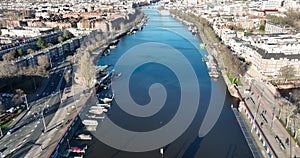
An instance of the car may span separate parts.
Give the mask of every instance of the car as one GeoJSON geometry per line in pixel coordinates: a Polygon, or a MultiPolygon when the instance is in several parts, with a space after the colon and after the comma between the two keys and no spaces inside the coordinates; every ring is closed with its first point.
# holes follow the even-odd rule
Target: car
{"type": "Polygon", "coordinates": [[[245,89],[244,92],[244,94],[250,94],[251,90],[250,92],[250,89],[245,89]]]}
{"type": "Polygon", "coordinates": [[[11,113],[15,111],[17,109],[14,107],[9,108],[11,109],[6,110],[7,113],[11,113]]]}
{"type": "Polygon", "coordinates": [[[9,129],[7,133],[7,135],[9,135],[13,133],[14,131],[14,129],[9,129]]]}

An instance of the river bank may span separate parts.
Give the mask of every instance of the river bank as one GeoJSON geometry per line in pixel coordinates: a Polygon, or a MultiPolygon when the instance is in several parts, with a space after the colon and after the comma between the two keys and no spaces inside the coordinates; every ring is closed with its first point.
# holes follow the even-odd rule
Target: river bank
{"type": "MultiPolygon", "coordinates": [[[[241,116],[239,113],[235,112],[235,108],[233,108],[234,113],[236,118],[241,118],[242,115],[242,121],[238,123],[240,123],[241,130],[243,131],[245,138],[250,138],[247,141],[250,147],[254,157],[262,157],[262,152],[265,158],[268,154],[270,158],[275,157],[273,156],[278,157],[277,156],[267,139],[265,140],[265,134],[263,132],[260,128],[260,126],[256,122],[254,123],[256,131],[254,134],[249,129],[252,129],[250,123],[246,123],[242,126],[241,127],[241,122],[246,122],[249,120],[248,116],[252,116],[250,119],[250,122],[253,121],[253,116],[248,114],[246,115],[242,113],[241,116]],[[252,145],[255,141],[258,146],[260,147],[252,145]],[[244,130],[244,128],[246,124],[248,128],[244,130]],[[258,142],[263,142],[263,144],[262,144],[258,142]],[[262,138],[261,134],[262,135],[264,136],[263,138],[262,138]],[[249,137],[250,132],[251,136],[249,137]],[[255,136],[255,135],[259,137],[255,137],[255,136]]],[[[237,106],[244,105],[242,110],[239,111],[244,111],[245,113],[249,113],[253,114],[253,112],[247,111],[249,109],[246,103],[243,102],[244,95],[243,97],[239,90],[242,86],[240,88],[231,82],[228,76],[228,72],[226,72],[226,65],[225,65],[223,60],[220,56],[220,50],[216,46],[218,45],[208,38],[204,31],[205,28],[198,28],[199,31],[198,31],[197,35],[202,41],[205,45],[208,53],[214,57],[219,65],[220,65],[221,73],[223,77],[224,81],[231,96],[232,96],[239,99],[239,105],[237,106]]],[[[172,17],[186,24],[190,24],[191,22],[185,20],[171,13],[172,17]]],[[[241,79],[243,80],[242,76],[241,79]]]]}
{"type": "MultiPolygon", "coordinates": [[[[94,64],[97,65],[98,60],[104,55],[105,51],[110,51],[110,46],[115,45],[116,40],[128,34],[128,32],[132,31],[133,30],[142,30],[144,25],[147,21],[147,17],[142,11],[138,10],[138,13],[135,18],[133,22],[126,24],[125,24],[123,28],[108,35],[105,35],[104,39],[101,40],[104,41],[102,40],[106,41],[104,42],[100,45],[95,47],[91,54],[91,56],[93,59],[94,64]]],[[[95,37],[98,35],[96,34],[101,34],[103,38],[103,36],[104,36],[102,32],[98,32],[94,31],[93,33],[92,31],[90,36],[95,37]]],[[[89,40],[98,40],[95,38],[93,38],[89,40]]]]}
{"type": "MultiPolygon", "coordinates": [[[[220,69],[224,80],[228,88],[230,95],[236,98],[239,98],[239,96],[236,89],[234,84],[230,83],[232,82],[230,81],[226,71],[225,70],[225,66],[223,61],[220,57],[219,54],[220,52],[214,43],[211,42],[213,41],[209,41],[207,37],[203,31],[203,28],[198,28],[199,32],[195,35],[197,35],[199,39],[201,39],[207,50],[207,52],[215,58],[220,69]]],[[[186,25],[191,25],[194,23],[185,20],[176,15],[174,15],[171,11],[171,16],[186,25]]]]}
{"type": "MultiPolygon", "coordinates": [[[[261,151],[265,157],[285,157],[292,154],[292,148],[290,154],[287,154],[286,150],[284,151],[285,148],[278,146],[278,142],[276,142],[274,138],[278,138],[285,139],[290,137],[288,133],[285,128],[281,125],[277,119],[274,119],[274,115],[275,107],[273,107],[273,111],[269,106],[271,106],[267,104],[262,108],[265,112],[265,114],[260,114],[261,118],[256,116],[261,105],[265,103],[265,96],[261,96],[261,92],[257,92],[252,90],[249,95],[249,90],[248,86],[249,82],[246,78],[245,75],[241,75],[239,79],[243,86],[236,86],[230,82],[228,75],[224,66],[224,58],[220,57],[223,52],[221,53],[220,49],[220,44],[216,43],[218,41],[211,40],[204,31],[203,27],[199,29],[198,35],[206,46],[207,51],[216,58],[217,62],[221,65],[222,74],[225,82],[231,95],[239,98],[240,105],[239,106],[240,112],[247,123],[249,129],[255,129],[251,132],[252,136],[255,138],[256,142],[260,147],[261,151]],[[258,96],[256,101],[259,100],[259,103],[254,103],[252,97],[256,93],[257,97],[258,96]],[[262,127],[264,123],[267,124],[265,128],[262,127]],[[263,97],[264,99],[259,99],[259,97],[263,97]],[[268,120],[273,120],[270,122],[266,121],[268,120]],[[272,125],[275,124],[275,126],[272,125]]],[[[175,15],[171,15],[175,18],[182,21],[188,22],[175,15]]],[[[292,146],[296,145],[293,139],[291,142],[292,146]]],[[[269,89],[269,88],[263,85],[264,89],[269,89]]],[[[300,148],[296,147],[296,152],[300,148]]],[[[191,15],[185,14],[186,17],[191,15]]],[[[276,104],[276,101],[271,104],[276,104]]]]}

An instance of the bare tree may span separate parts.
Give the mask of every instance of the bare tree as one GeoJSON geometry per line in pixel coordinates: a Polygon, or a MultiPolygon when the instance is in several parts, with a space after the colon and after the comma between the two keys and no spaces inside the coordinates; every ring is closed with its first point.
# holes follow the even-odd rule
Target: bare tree
{"type": "Polygon", "coordinates": [[[48,68],[50,65],[50,63],[47,55],[41,55],[37,57],[37,61],[39,66],[46,68],[48,68]]]}
{"type": "Polygon", "coordinates": [[[13,60],[14,59],[16,54],[16,50],[15,49],[3,55],[3,60],[8,61],[13,60]]]}
{"type": "Polygon", "coordinates": [[[77,73],[77,74],[81,81],[87,88],[91,88],[93,86],[94,82],[93,82],[96,78],[96,69],[92,59],[89,52],[87,51],[85,51],[81,57],[79,61],[79,67],[77,73]]]}
{"type": "Polygon", "coordinates": [[[65,72],[64,77],[64,78],[66,82],[67,83],[71,82],[70,81],[71,74],[69,71],[65,72]]]}
{"type": "Polygon", "coordinates": [[[300,102],[300,90],[298,89],[294,89],[292,90],[293,98],[294,102],[297,104],[299,104],[300,102]]]}
{"type": "Polygon", "coordinates": [[[279,105],[279,111],[278,118],[281,119],[282,112],[284,107],[285,106],[283,101],[278,99],[279,105]]]}
{"type": "Polygon", "coordinates": [[[14,65],[13,65],[6,61],[0,61],[0,68],[1,66],[0,73],[0,78],[5,78],[10,77],[17,76],[18,72],[17,74],[17,67],[14,65]]]}
{"type": "Polygon", "coordinates": [[[21,89],[16,89],[15,91],[17,95],[16,94],[13,98],[13,101],[18,104],[23,103],[21,102],[25,102],[24,101],[22,96],[26,93],[21,89]]]}
{"type": "Polygon", "coordinates": [[[288,128],[291,116],[293,115],[296,109],[296,106],[295,106],[291,104],[290,105],[286,105],[284,108],[284,110],[286,114],[286,124],[285,128],[288,128]]]}
{"type": "Polygon", "coordinates": [[[297,115],[294,115],[294,120],[293,118],[294,124],[294,139],[298,138],[297,137],[298,132],[300,129],[300,115],[299,114],[295,114],[297,115]]]}
{"type": "Polygon", "coordinates": [[[34,50],[29,48],[28,50],[27,48],[27,54],[33,54],[34,52],[34,50]]]}
{"type": "Polygon", "coordinates": [[[58,38],[58,42],[61,43],[64,41],[64,37],[60,36],[58,38]]]}
{"type": "Polygon", "coordinates": [[[287,80],[292,79],[294,76],[295,78],[296,71],[294,66],[292,66],[286,65],[288,66],[283,66],[279,71],[280,77],[281,77],[286,80],[284,81],[287,82],[287,80]]]}
{"type": "Polygon", "coordinates": [[[66,57],[66,61],[67,61],[72,64],[74,64],[74,61],[75,57],[71,55],[70,55],[66,57]]]}

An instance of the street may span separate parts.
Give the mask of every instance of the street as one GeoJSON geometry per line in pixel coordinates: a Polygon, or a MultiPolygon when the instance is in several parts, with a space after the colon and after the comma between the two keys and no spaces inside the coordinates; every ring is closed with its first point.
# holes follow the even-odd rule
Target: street
{"type": "Polygon", "coordinates": [[[57,110],[61,102],[61,91],[65,88],[66,82],[64,79],[64,73],[67,69],[69,65],[68,63],[62,63],[61,65],[57,65],[62,61],[58,61],[53,63],[54,68],[50,72],[48,80],[48,85],[46,85],[42,93],[36,95],[36,97],[29,99],[30,106],[28,111],[24,110],[22,113],[24,116],[19,120],[13,123],[9,128],[10,129],[2,130],[5,136],[0,140],[1,148],[0,150],[2,157],[24,157],[31,148],[36,145],[35,142],[43,132],[45,128],[52,118],[57,110]]]}

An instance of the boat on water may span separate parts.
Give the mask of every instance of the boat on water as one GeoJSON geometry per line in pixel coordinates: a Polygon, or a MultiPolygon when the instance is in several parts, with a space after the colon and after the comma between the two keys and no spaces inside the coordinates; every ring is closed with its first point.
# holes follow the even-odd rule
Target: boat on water
{"type": "Polygon", "coordinates": [[[94,119],[104,119],[106,117],[102,116],[98,116],[94,114],[95,115],[86,115],[86,117],[94,119]]]}
{"type": "Polygon", "coordinates": [[[76,139],[85,140],[92,140],[92,136],[88,134],[78,134],[78,137],[77,135],[76,139]]]}
{"type": "Polygon", "coordinates": [[[87,149],[87,145],[83,146],[85,147],[71,147],[71,149],[68,149],[72,151],[70,152],[79,153],[85,153],[86,149],[87,149]]]}
{"type": "Polygon", "coordinates": [[[93,125],[97,126],[98,125],[98,121],[94,120],[84,120],[81,122],[85,125],[93,125]]]}
{"type": "Polygon", "coordinates": [[[102,108],[108,109],[106,108],[110,109],[112,107],[108,104],[97,104],[96,108],[97,107],[102,108]]]}
{"type": "Polygon", "coordinates": [[[104,50],[100,49],[98,50],[94,51],[90,54],[97,55],[98,55],[104,50]]]}
{"type": "Polygon", "coordinates": [[[202,58],[202,62],[203,60],[206,64],[208,68],[209,72],[209,77],[214,78],[218,78],[220,75],[220,73],[217,65],[214,60],[214,57],[210,55],[207,56],[202,58]]]}
{"type": "Polygon", "coordinates": [[[218,78],[220,75],[221,74],[217,71],[212,71],[214,72],[209,72],[209,77],[214,78],[218,78]]]}
{"type": "Polygon", "coordinates": [[[108,108],[97,106],[92,106],[89,111],[90,113],[97,114],[102,114],[104,111],[105,113],[108,112],[108,108]]]}
{"type": "Polygon", "coordinates": [[[79,153],[73,152],[70,150],[66,150],[64,154],[62,154],[62,157],[65,158],[83,158],[84,154],[85,153],[79,153]]]}
{"type": "Polygon", "coordinates": [[[108,48],[113,49],[117,47],[118,46],[114,45],[112,45],[108,48]]]}
{"type": "Polygon", "coordinates": [[[119,41],[119,39],[116,39],[111,42],[109,43],[112,45],[116,45],[119,41]]]}

